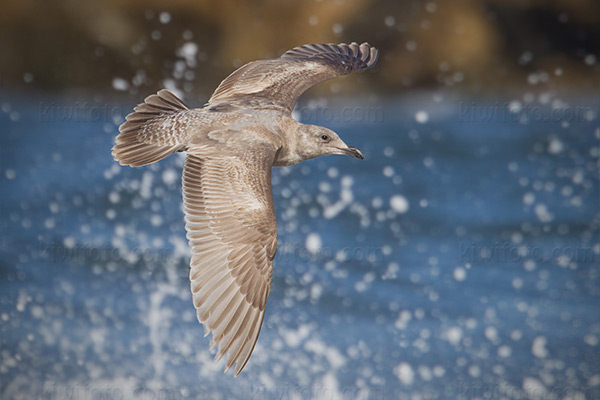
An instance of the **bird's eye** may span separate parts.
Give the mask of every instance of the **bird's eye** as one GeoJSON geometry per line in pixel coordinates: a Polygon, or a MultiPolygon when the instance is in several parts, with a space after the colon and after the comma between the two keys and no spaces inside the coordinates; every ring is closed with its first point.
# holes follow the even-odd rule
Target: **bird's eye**
{"type": "Polygon", "coordinates": [[[329,136],[327,135],[322,135],[321,138],[323,141],[327,141],[329,140],[329,136]]]}

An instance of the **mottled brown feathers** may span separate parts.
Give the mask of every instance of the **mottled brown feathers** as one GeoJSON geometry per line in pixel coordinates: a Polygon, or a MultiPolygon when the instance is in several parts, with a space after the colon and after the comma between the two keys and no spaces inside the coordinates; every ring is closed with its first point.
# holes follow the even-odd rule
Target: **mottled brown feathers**
{"type": "Polygon", "coordinates": [[[301,94],[312,86],[329,79],[356,71],[362,71],[371,67],[376,63],[378,56],[378,51],[367,43],[360,44],[353,43],[349,45],[343,44],[316,44],[300,46],[290,50],[277,59],[255,61],[247,64],[235,71],[222,82],[209,100],[209,105],[216,105],[222,103],[237,104],[254,108],[267,107],[279,107],[291,112],[301,94]]]}
{"type": "Polygon", "coordinates": [[[250,151],[237,157],[201,158],[193,154],[188,155],[184,168],[183,181],[183,192],[187,235],[192,249],[190,277],[194,303],[199,321],[213,334],[213,345],[219,344],[217,355],[218,359],[228,352],[227,369],[236,364],[235,375],[239,373],[247,362],[258,338],[272,279],[272,265],[277,237],[275,215],[272,201],[270,177],[274,151],[267,148],[261,152],[250,151]]]}
{"type": "MultiPolygon", "coordinates": [[[[121,126],[112,153],[121,165],[140,166],[157,161],[176,151],[188,150],[183,173],[183,196],[187,237],[192,250],[190,265],[190,286],[198,319],[212,335],[212,346],[218,346],[216,358],[227,357],[226,368],[234,367],[235,375],[239,374],[249,360],[260,333],[273,274],[273,262],[277,246],[277,230],[271,190],[271,170],[274,165],[289,165],[324,154],[310,153],[321,144],[310,140],[322,137],[317,131],[324,128],[303,125],[291,118],[291,111],[301,93],[319,82],[352,72],[371,68],[377,60],[377,50],[366,44],[317,44],[300,46],[290,50],[277,59],[251,62],[238,69],[221,83],[204,109],[191,109],[169,91],[163,90],[146,98],[142,104],[137,105],[121,126]],[[318,133],[310,136],[311,129],[318,133]]],[[[326,130],[325,134],[338,141],[329,154],[360,154],[357,149],[347,146],[334,132],[326,130]]]]}

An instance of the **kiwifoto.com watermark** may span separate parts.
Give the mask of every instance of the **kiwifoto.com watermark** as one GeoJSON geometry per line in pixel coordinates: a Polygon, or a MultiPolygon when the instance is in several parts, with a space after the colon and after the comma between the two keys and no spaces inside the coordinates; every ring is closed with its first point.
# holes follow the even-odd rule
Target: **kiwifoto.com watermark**
{"type": "Polygon", "coordinates": [[[337,387],[329,387],[326,385],[318,383],[309,387],[296,384],[290,384],[278,385],[273,388],[262,385],[253,385],[251,394],[248,398],[253,400],[274,399],[288,400],[297,399],[311,399],[334,400],[350,399],[361,400],[386,400],[394,397],[392,393],[384,388],[379,386],[366,386],[361,388],[356,386],[337,387]]]}
{"type": "Polygon", "coordinates": [[[310,105],[294,108],[294,117],[303,123],[347,123],[373,125],[384,123],[384,111],[382,107],[376,106],[361,106],[331,107],[324,105],[310,105]]]}
{"type": "Polygon", "coordinates": [[[54,102],[40,102],[38,110],[38,118],[40,122],[52,123],[57,122],[107,122],[116,123],[123,120],[123,109],[120,107],[106,104],[102,104],[90,102],[77,102],[70,104],[62,104],[54,102]]]}
{"type": "MultiPolygon", "coordinates": [[[[119,122],[123,120],[123,116],[131,111],[118,106],[82,101],[77,101],[71,104],[63,104],[55,102],[45,102],[41,101],[38,108],[38,121],[47,123],[58,122],[119,122]]],[[[347,106],[341,108],[317,105],[297,107],[294,111],[294,117],[304,123],[337,123],[370,124],[380,124],[384,122],[384,111],[382,107],[376,106],[347,106]]]]}
{"type": "MultiPolygon", "coordinates": [[[[31,398],[38,398],[52,400],[64,399],[91,400],[109,399],[114,400],[171,400],[188,399],[190,395],[187,390],[173,387],[151,387],[143,385],[138,385],[82,384],[76,383],[72,384],[46,381],[31,388],[31,398]]],[[[317,384],[309,386],[302,386],[298,384],[291,383],[271,387],[259,384],[252,385],[245,394],[243,398],[256,400],[273,399],[287,400],[298,399],[311,399],[334,400],[346,399],[367,400],[384,400],[393,398],[393,393],[379,386],[358,387],[354,386],[340,387],[331,387],[321,384],[317,384]]],[[[204,385],[202,392],[208,393],[219,390],[216,384],[204,385]]]]}
{"type": "Polygon", "coordinates": [[[487,122],[492,123],[515,122],[566,122],[570,123],[585,122],[589,122],[593,120],[597,117],[599,111],[598,106],[594,107],[587,105],[580,105],[572,106],[564,104],[557,106],[546,105],[530,103],[524,103],[517,101],[512,101],[489,103],[470,102],[459,102],[459,121],[465,123],[478,123],[487,122]]]}
{"type": "Polygon", "coordinates": [[[83,244],[76,243],[46,242],[38,242],[38,253],[42,258],[52,262],[83,263],[87,263],[91,262],[103,264],[111,262],[121,262],[124,260],[132,262],[157,263],[163,263],[172,260],[175,256],[174,249],[166,247],[162,248],[139,247],[127,248],[119,248],[108,245],[98,246],[90,246],[83,244]]]}
{"type": "Polygon", "coordinates": [[[492,384],[458,381],[459,391],[457,398],[461,400],[479,399],[483,400],[502,399],[524,399],[553,400],[600,399],[600,386],[583,385],[579,386],[562,385],[546,386],[540,384],[535,380],[526,378],[521,387],[517,387],[506,383],[492,384]]]}
{"type": "MultiPolygon", "coordinates": [[[[67,243],[61,242],[42,242],[38,242],[38,253],[42,258],[52,262],[63,262],[84,264],[92,262],[102,264],[113,262],[125,262],[136,263],[141,262],[147,264],[171,262],[182,256],[170,247],[126,247],[120,248],[109,245],[95,246],[67,241],[67,243]]],[[[339,264],[354,262],[364,262],[373,263],[382,262],[384,258],[383,248],[367,246],[350,246],[339,249],[334,249],[324,246],[317,249],[310,249],[300,243],[280,243],[274,262],[279,263],[286,263],[300,260],[304,261],[321,262],[334,261],[339,264]]]]}
{"type": "Polygon", "coordinates": [[[526,244],[517,244],[510,242],[499,242],[492,243],[460,242],[460,258],[462,262],[479,263],[491,263],[522,262],[530,260],[537,262],[551,262],[568,265],[570,262],[583,263],[592,263],[596,261],[600,261],[600,255],[597,250],[590,246],[550,246],[544,247],[526,244]]]}
{"type": "MultiPolygon", "coordinates": [[[[45,381],[46,382],[30,385],[28,393],[32,399],[63,400],[69,399],[80,400],[181,400],[189,398],[185,391],[174,387],[167,387],[153,388],[143,385],[130,385],[126,382],[120,385],[85,383],[68,383],[45,381]]],[[[218,389],[214,387],[210,389],[218,389]]]]}
{"type": "MultiPolygon", "coordinates": [[[[151,387],[143,385],[127,384],[118,385],[102,384],[59,383],[46,381],[42,383],[34,384],[30,389],[31,398],[38,398],[52,400],[57,399],[97,400],[101,399],[122,400],[130,399],[141,400],[176,400],[190,398],[191,393],[184,389],[173,387],[151,387]]],[[[600,386],[585,385],[577,386],[563,385],[545,386],[532,379],[525,379],[521,388],[507,383],[489,384],[471,382],[457,381],[452,389],[459,389],[454,394],[454,398],[461,400],[480,399],[484,400],[501,399],[558,399],[567,400],[600,398],[600,386]]],[[[337,400],[344,399],[369,400],[385,400],[393,398],[401,398],[396,390],[377,386],[356,387],[358,386],[332,387],[319,383],[309,386],[304,386],[292,383],[287,383],[282,385],[268,386],[254,383],[244,394],[245,399],[278,399],[282,400],[305,399],[337,400]]],[[[220,389],[213,382],[203,385],[203,392],[208,393],[220,389]]]]}

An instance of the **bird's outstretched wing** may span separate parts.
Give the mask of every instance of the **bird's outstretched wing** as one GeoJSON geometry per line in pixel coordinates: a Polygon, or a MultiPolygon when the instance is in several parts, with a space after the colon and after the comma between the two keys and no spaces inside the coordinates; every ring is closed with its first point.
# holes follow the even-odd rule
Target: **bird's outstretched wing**
{"type": "Polygon", "coordinates": [[[246,364],[253,350],[261,328],[272,277],[272,265],[277,245],[276,221],[271,192],[271,170],[276,150],[271,144],[248,146],[245,151],[211,155],[200,149],[190,148],[184,167],[183,180],[183,191],[187,236],[192,250],[190,277],[193,299],[199,321],[205,325],[207,334],[213,332],[212,346],[218,344],[217,360],[227,354],[227,370],[236,364],[235,375],[239,374],[246,364]]]}
{"type": "Polygon", "coordinates": [[[209,106],[227,103],[255,108],[272,107],[281,107],[291,112],[301,94],[312,86],[329,79],[356,71],[362,71],[372,67],[377,62],[378,50],[366,43],[360,44],[353,43],[349,44],[315,44],[300,46],[290,50],[277,59],[254,61],[241,67],[226,78],[218,87],[208,102],[209,106]]]}

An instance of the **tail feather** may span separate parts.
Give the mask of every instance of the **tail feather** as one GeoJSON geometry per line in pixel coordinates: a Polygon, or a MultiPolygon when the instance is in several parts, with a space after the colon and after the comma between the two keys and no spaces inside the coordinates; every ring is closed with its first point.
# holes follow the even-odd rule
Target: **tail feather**
{"type": "Polygon", "coordinates": [[[194,112],[172,93],[164,89],[155,94],[147,97],[144,102],[136,106],[133,113],[126,116],[126,120],[119,128],[120,133],[116,139],[116,144],[112,149],[112,155],[121,165],[138,166],[150,164],[160,160],[175,152],[186,148],[186,141],[189,125],[193,120],[189,114],[194,112]]]}

